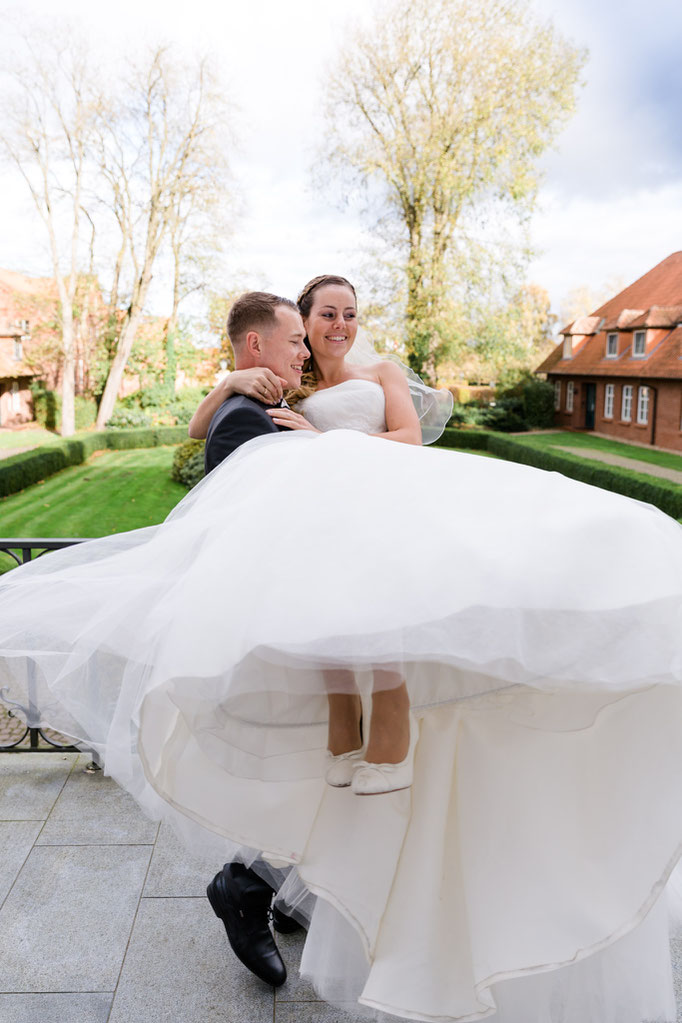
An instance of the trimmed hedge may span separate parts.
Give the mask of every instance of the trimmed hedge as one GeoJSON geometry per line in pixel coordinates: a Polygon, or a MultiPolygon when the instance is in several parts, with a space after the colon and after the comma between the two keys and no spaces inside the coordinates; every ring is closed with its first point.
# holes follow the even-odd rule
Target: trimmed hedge
{"type": "Polygon", "coordinates": [[[108,449],[115,450],[152,447],[178,444],[187,438],[187,430],[185,426],[105,431],[89,433],[82,437],[67,439],[7,458],[0,461],[0,498],[18,492],[70,466],[81,464],[96,451],[108,449]]]}
{"type": "Polygon", "coordinates": [[[551,452],[511,438],[490,433],[487,449],[502,458],[550,471],[557,471],[570,478],[654,505],[677,520],[682,517],[682,487],[674,482],[647,476],[641,473],[587,460],[564,452],[551,452]]]}
{"type": "Polygon", "coordinates": [[[448,427],[443,432],[443,433],[434,446],[440,447],[457,449],[484,450],[488,450],[488,440],[493,435],[490,431],[460,429],[448,427]]]}

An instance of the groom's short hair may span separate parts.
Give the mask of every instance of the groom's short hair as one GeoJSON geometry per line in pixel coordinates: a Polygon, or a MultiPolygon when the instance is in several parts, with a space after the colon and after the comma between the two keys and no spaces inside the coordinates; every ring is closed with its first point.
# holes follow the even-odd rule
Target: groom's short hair
{"type": "Polygon", "coordinates": [[[238,346],[244,342],[247,333],[252,330],[261,331],[274,328],[277,324],[276,313],[277,308],[281,306],[289,307],[298,312],[297,304],[289,299],[274,294],[263,292],[249,292],[240,296],[231,307],[227,321],[227,330],[230,341],[233,346],[238,346]]]}

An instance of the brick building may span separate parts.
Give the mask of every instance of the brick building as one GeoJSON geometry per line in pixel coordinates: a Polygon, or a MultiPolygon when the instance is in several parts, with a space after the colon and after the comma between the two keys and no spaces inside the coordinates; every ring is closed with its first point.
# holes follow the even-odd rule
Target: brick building
{"type": "MultiPolygon", "coordinates": [[[[36,326],[36,313],[39,296],[48,296],[54,289],[53,282],[46,279],[30,278],[12,271],[0,269],[0,427],[15,426],[33,419],[30,385],[38,373],[27,358],[30,354],[33,342],[32,332],[36,326]]],[[[54,304],[52,299],[50,312],[53,312],[54,304]]]]}
{"type": "Polygon", "coordinates": [[[546,374],[555,389],[556,425],[567,429],[592,430],[626,441],[649,444],[682,451],[682,253],[676,251],[589,316],[579,318],[562,330],[563,340],[535,372],[546,374]]]}

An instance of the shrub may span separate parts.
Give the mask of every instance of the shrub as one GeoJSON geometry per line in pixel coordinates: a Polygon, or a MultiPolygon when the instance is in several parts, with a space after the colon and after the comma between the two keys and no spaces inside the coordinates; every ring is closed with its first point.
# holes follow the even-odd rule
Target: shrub
{"type": "Polygon", "coordinates": [[[458,426],[478,426],[485,420],[485,410],[473,404],[464,404],[455,401],[449,423],[449,425],[458,426]]]}
{"type": "Polygon", "coordinates": [[[488,429],[505,432],[522,432],[529,428],[526,421],[522,397],[517,396],[502,397],[501,399],[484,410],[482,422],[488,429]]]}
{"type": "MultiPolygon", "coordinates": [[[[61,395],[54,391],[35,387],[32,391],[33,406],[35,420],[44,428],[50,430],[59,430],[61,426],[61,395]]],[[[88,429],[94,424],[97,413],[97,405],[94,399],[78,395],[74,398],[75,427],[77,431],[88,429]]]]}
{"type": "Polygon", "coordinates": [[[174,455],[171,475],[172,479],[190,489],[198,483],[204,476],[204,455],[205,441],[190,439],[179,445],[174,455]]]}
{"type": "Polygon", "coordinates": [[[115,408],[112,414],[106,423],[106,429],[127,429],[141,427],[150,427],[152,423],[151,417],[139,409],[134,407],[127,408],[115,408]]]}
{"type": "Polygon", "coordinates": [[[113,414],[106,427],[122,428],[145,425],[158,426],[185,425],[189,423],[198,405],[208,392],[206,388],[194,387],[186,387],[171,395],[164,384],[153,384],[118,400],[113,414]]]}
{"type": "Polygon", "coordinates": [[[523,406],[523,417],[529,427],[539,429],[551,428],[554,424],[555,411],[554,406],[554,391],[552,385],[546,381],[535,378],[523,382],[521,395],[523,406]]]}
{"type": "Polygon", "coordinates": [[[643,474],[613,466],[606,466],[600,463],[593,463],[568,453],[549,451],[512,438],[490,435],[487,449],[500,457],[550,471],[557,471],[570,478],[649,503],[675,518],[682,518],[682,488],[677,484],[661,479],[649,478],[643,474]]]}

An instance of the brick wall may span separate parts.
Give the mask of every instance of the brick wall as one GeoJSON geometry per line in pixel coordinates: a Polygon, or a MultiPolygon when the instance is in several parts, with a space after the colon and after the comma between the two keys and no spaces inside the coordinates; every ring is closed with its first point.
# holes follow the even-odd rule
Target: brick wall
{"type": "Polygon", "coordinates": [[[6,379],[0,380],[0,427],[16,426],[33,420],[32,399],[29,387],[30,378],[24,378],[16,381],[19,390],[15,392],[13,386],[15,381],[6,379]]]}
{"type": "Polygon", "coordinates": [[[555,423],[559,428],[584,430],[586,426],[587,384],[596,383],[596,400],[594,430],[624,441],[645,444],[651,444],[682,451],[682,380],[669,380],[647,381],[632,377],[603,379],[578,377],[569,380],[564,376],[553,378],[549,375],[551,384],[556,379],[561,379],[561,406],[555,415],[555,423]],[[636,421],[639,386],[650,386],[648,424],[641,424],[636,421]],[[632,386],[632,404],[629,422],[622,419],[622,408],[623,388],[626,384],[632,386]],[[614,384],[613,416],[608,419],[605,415],[606,384],[614,384]],[[569,381],[574,386],[574,405],[572,414],[566,410],[566,394],[569,381]]]}

